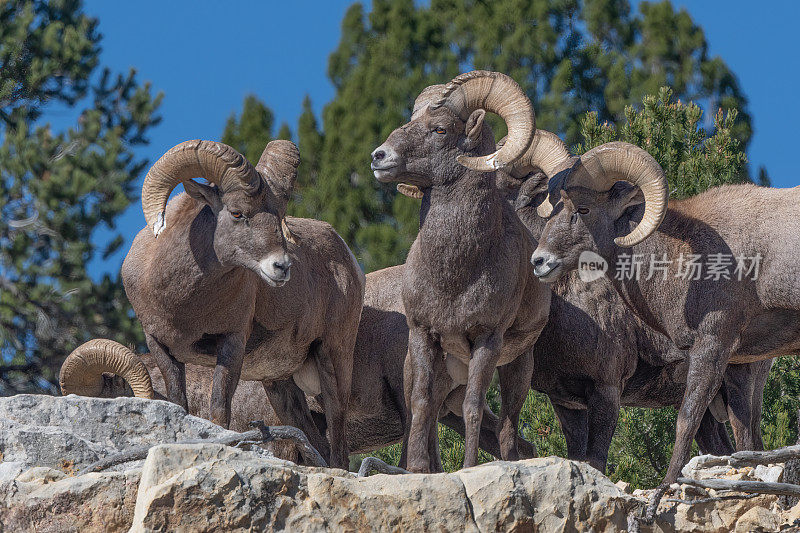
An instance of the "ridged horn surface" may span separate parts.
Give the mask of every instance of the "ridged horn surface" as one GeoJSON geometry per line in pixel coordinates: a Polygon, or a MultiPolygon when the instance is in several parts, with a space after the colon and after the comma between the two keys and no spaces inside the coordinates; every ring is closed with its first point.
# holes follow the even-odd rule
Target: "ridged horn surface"
{"type": "Polygon", "coordinates": [[[166,226],[165,211],[168,199],[173,189],[181,182],[195,178],[202,177],[215,184],[224,191],[237,187],[258,189],[260,178],[257,172],[244,156],[230,146],[218,142],[201,140],[190,140],[177,145],[165,153],[150,169],[145,178],[142,190],[142,206],[147,225],[152,228],[156,238],[166,226]]]}
{"type": "Polygon", "coordinates": [[[59,378],[62,395],[75,394],[83,396],[96,397],[102,393],[103,385],[102,373],[113,373],[125,379],[132,389],[136,397],[154,399],[154,392],[150,376],[146,367],[130,349],[115,341],[104,339],[95,339],[85,343],[74,350],[66,359],[62,365],[59,378]]]}
{"type": "Polygon", "coordinates": [[[507,141],[502,148],[486,156],[458,156],[457,161],[464,166],[473,170],[487,172],[506,167],[524,154],[532,141],[535,129],[535,116],[532,104],[520,86],[510,77],[502,73],[485,71],[473,71],[458,76],[446,85],[438,99],[430,104],[431,110],[445,105],[459,115],[462,120],[466,120],[475,109],[483,109],[497,114],[503,118],[508,128],[507,141]]]}
{"type": "Polygon", "coordinates": [[[573,170],[567,180],[567,187],[579,186],[603,192],[609,190],[616,181],[624,180],[640,188],[645,200],[645,211],[641,221],[633,231],[627,235],[615,239],[616,244],[623,247],[631,247],[643,241],[657,229],[666,215],[668,195],[668,185],[664,171],[653,157],[643,149],[629,143],[614,141],[594,148],[581,156],[580,162],[573,170]]]}

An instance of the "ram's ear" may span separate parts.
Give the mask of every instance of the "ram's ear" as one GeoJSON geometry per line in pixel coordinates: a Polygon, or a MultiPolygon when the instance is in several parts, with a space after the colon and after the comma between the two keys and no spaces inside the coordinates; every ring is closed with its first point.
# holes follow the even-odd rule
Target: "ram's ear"
{"type": "Polygon", "coordinates": [[[616,212],[622,214],[630,209],[638,206],[644,203],[644,196],[640,188],[625,181],[617,181],[609,192],[611,201],[616,205],[616,212]]]}
{"type": "Polygon", "coordinates": [[[215,213],[222,209],[222,203],[219,189],[215,186],[203,184],[197,182],[193,180],[188,180],[183,182],[184,188],[187,194],[191,197],[210,206],[215,213]]]}
{"type": "Polygon", "coordinates": [[[465,151],[469,151],[475,148],[480,143],[486,111],[482,109],[477,109],[471,113],[466,123],[465,130],[466,139],[464,145],[465,151]]]}
{"type": "Polygon", "coordinates": [[[561,200],[563,204],[564,208],[570,211],[575,211],[575,207],[572,200],[564,189],[561,189],[560,192],[561,200]]]}
{"type": "Polygon", "coordinates": [[[297,244],[297,238],[295,233],[291,231],[291,229],[288,224],[285,215],[281,220],[281,231],[285,239],[289,242],[293,244],[297,244]]]}
{"type": "Polygon", "coordinates": [[[553,206],[549,199],[548,185],[549,180],[546,174],[540,171],[536,171],[530,173],[525,177],[514,206],[516,210],[526,206],[531,205],[535,206],[539,217],[547,218],[552,214],[553,206]]]}

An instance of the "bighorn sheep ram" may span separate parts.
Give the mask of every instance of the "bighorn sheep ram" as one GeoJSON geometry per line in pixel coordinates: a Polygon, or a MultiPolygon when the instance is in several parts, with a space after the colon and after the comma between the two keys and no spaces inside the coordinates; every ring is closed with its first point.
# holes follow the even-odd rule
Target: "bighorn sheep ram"
{"type": "MultiPolygon", "coordinates": [[[[585,283],[574,274],[555,285],[548,322],[535,344],[532,387],[548,395],[560,420],[566,440],[569,458],[586,461],[604,472],[609,448],[616,424],[620,405],[652,408],[670,406],[678,407],[684,393],[688,361],[669,339],[643,324],[624,304],[606,279],[585,283]]],[[[706,413],[696,437],[702,451],[719,455],[731,454],[733,450],[722,420],[730,419],[738,449],[763,449],[759,425],[763,388],[772,362],[731,366],[726,373],[725,384],[714,404],[714,414],[706,413]]],[[[498,173],[498,186],[533,236],[541,234],[553,208],[546,203],[548,192],[548,176],[557,176],[559,167],[566,166],[560,155],[568,154],[566,145],[552,133],[538,130],[528,152],[504,171],[498,173]]],[[[415,102],[415,112],[431,101],[423,95],[435,94],[443,86],[431,86],[415,102]]],[[[400,192],[414,198],[422,198],[419,188],[404,184],[397,187],[400,192]]],[[[549,185],[557,187],[559,182],[555,178],[549,185]]]]}
{"type": "MultiPolygon", "coordinates": [[[[362,314],[354,353],[353,374],[359,378],[353,380],[347,418],[347,434],[350,453],[366,453],[399,441],[403,438],[407,419],[403,383],[403,367],[407,350],[408,330],[401,297],[401,284],[404,265],[399,265],[368,274],[362,314]]],[[[115,341],[97,339],[88,342],[73,351],[63,363],[60,378],[62,393],[99,397],[115,397],[128,395],[126,381],[137,397],[166,399],[166,390],[162,376],[151,354],[137,355],[115,341]]],[[[249,430],[249,421],[262,420],[269,425],[280,424],[260,382],[240,381],[235,393],[231,409],[230,429],[241,432],[249,430]]],[[[188,413],[210,420],[208,400],[213,371],[209,368],[186,364],[188,413]]],[[[481,448],[497,457],[501,455],[495,432],[497,417],[487,411],[481,429],[481,448]]],[[[319,403],[309,396],[309,407],[321,433],[325,432],[325,419],[319,403]]],[[[463,434],[463,421],[446,409],[442,410],[440,421],[463,434]]],[[[520,452],[523,457],[535,457],[534,445],[520,439],[520,452]]],[[[287,459],[296,460],[296,456],[290,454],[287,459]]]]}
{"type": "Polygon", "coordinates": [[[678,416],[676,442],[664,482],[651,503],[656,502],[669,484],[675,481],[689,457],[691,441],[706,410],[721,385],[729,364],[746,363],[800,352],[800,266],[791,253],[800,233],[800,221],[790,215],[800,200],[800,189],[764,189],[751,184],[722,186],[688,199],[667,202],[667,183],[663,170],[646,151],[626,143],[615,142],[596,147],[574,161],[560,188],[561,201],[545,228],[531,261],[539,278],[546,281],[555,281],[565,273],[578,267],[580,253],[587,250],[601,255],[609,265],[625,265],[624,259],[643,258],[661,260],[664,271],[650,277],[617,273],[609,279],[624,301],[647,325],[667,335],[680,348],[689,351],[686,390],[678,416]],[[730,267],[724,275],[700,271],[700,275],[687,271],[689,263],[724,261],[726,257],[730,267]]]}
{"type": "Polygon", "coordinates": [[[122,276],[126,292],[142,324],[148,346],[163,376],[169,400],[187,408],[184,363],[215,366],[211,396],[211,420],[228,427],[232,398],[239,379],[262,381],[272,404],[283,423],[299,427],[333,466],[346,467],[349,459],[345,433],[346,411],[350,396],[353,349],[363,300],[364,276],[346,244],[327,223],[285,216],[300,157],[295,146],[286,140],[269,142],[255,168],[233,148],[220,143],[196,140],[178,144],[158,160],[146,175],[141,198],[147,225],[136,237],[122,267],[122,276]],[[320,395],[327,422],[329,443],[316,429],[298,385],[311,395],[320,395]],[[171,191],[182,181],[186,192],[166,204],[171,191]],[[203,176],[214,185],[204,185],[191,179],[203,176]]]}
{"type": "Polygon", "coordinates": [[[521,156],[532,140],[535,124],[532,105],[518,85],[504,74],[476,71],[455,77],[440,93],[438,99],[413,116],[409,123],[393,131],[385,142],[372,153],[374,174],[378,181],[411,184],[423,192],[419,234],[411,247],[405,267],[402,293],[409,329],[406,388],[410,388],[410,421],[407,450],[408,470],[424,473],[440,469],[435,421],[448,390],[437,383],[448,374],[467,383],[462,409],[465,426],[465,467],[477,464],[479,431],[488,387],[495,368],[499,371],[501,398],[499,437],[503,459],[517,459],[518,416],[530,385],[532,369],[530,349],[547,320],[551,290],[536,281],[525,257],[533,247],[527,231],[496,188],[494,171],[521,156]],[[509,141],[497,152],[490,132],[483,125],[485,110],[499,114],[509,126],[509,141]]]}
{"type": "MultiPolygon", "coordinates": [[[[573,272],[554,284],[549,320],[534,348],[535,368],[532,386],[550,397],[564,428],[570,457],[584,459],[600,470],[604,470],[608,451],[616,424],[620,405],[648,407],[679,406],[685,390],[688,359],[668,338],[647,326],[627,308],[606,278],[586,282],[573,272]]],[[[566,171],[576,162],[564,143],[554,134],[538,129],[528,151],[509,168],[502,183],[520,218],[535,237],[541,235],[552,212],[549,196],[561,187],[566,171]]],[[[709,427],[696,436],[702,450],[723,455],[733,451],[723,426],[712,421],[730,419],[738,449],[761,449],[760,418],[763,390],[772,361],[730,366],[725,376],[725,384],[703,421],[709,427]]]]}

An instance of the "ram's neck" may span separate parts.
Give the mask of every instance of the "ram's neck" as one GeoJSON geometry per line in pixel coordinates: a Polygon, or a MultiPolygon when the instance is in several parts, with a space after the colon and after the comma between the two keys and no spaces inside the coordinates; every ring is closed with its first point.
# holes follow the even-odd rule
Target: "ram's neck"
{"type": "Polygon", "coordinates": [[[167,229],[158,238],[159,244],[157,248],[160,259],[151,264],[161,264],[161,270],[170,277],[180,276],[187,282],[194,284],[214,284],[230,273],[233,268],[220,263],[214,249],[214,233],[216,226],[216,219],[210,208],[186,197],[183,204],[175,211],[173,219],[167,229]]]}
{"type": "MultiPolygon", "coordinates": [[[[696,287],[705,286],[709,281],[690,282],[683,277],[681,272],[688,267],[684,262],[691,261],[695,253],[701,262],[706,260],[704,248],[710,240],[708,235],[690,219],[669,208],[664,220],[657,230],[640,243],[628,248],[612,246],[600,253],[608,263],[607,276],[626,304],[650,327],[669,336],[678,347],[685,348],[691,343],[692,335],[683,320],[672,320],[684,314],[681,300],[692,282],[696,287]],[[678,237],[686,227],[695,227],[686,239],[678,237]]],[[[635,221],[616,228],[619,235],[628,233],[636,227],[635,221]]]]}
{"type": "Polygon", "coordinates": [[[443,259],[448,258],[457,259],[461,262],[480,259],[481,252],[494,245],[502,238],[504,202],[496,189],[494,174],[466,171],[460,179],[448,184],[431,187],[425,194],[420,214],[420,231],[418,237],[419,244],[424,248],[426,254],[435,254],[443,259]]]}

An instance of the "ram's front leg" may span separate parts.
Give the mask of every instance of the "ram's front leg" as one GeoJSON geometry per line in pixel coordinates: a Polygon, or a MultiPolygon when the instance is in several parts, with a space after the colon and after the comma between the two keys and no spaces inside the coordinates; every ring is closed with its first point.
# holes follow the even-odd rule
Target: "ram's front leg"
{"type": "Polygon", "coordinates": [[[498,368],[501,398],[500,424],[497,429],[501,452],[501,459],[506,460],[520,460],[518,446],[520,438],[518,428],[519,417],[530,387],[534,364],[533,350],[529,350],[513,361],[498,368]]]}
{"type": "Polygon", "coordinates": [[[185,365],[174,358],[170,353],[167,347],[163,345],[153,336],[145,332],[146,342],[164,380],[168,400],[180,406],[188,412],[188,403],[186,393],[185,365]]]}
{"type": "MultiPolygon", "coordinates": [[[[479,338],[474,342],[469,366],[467,386],[462,410],[465,424],[465,452],[464,467],[469,467],[477,465],[478,461],[479,437],[486,394],[499,357],[502,344],[502,332],[494,332],[479,338]]],[[[530,384],[530,374],[527,379],[530,384]]]]}
{"type": "Polygon", "coordinates": [[[414,377],[414,371],[411,358],[407,355],[404,361],[403,374],[403,385],[404,407],[405,414],[404,417],[404,432],[403,436],[400,460],[398,466],[408,470],[408,450],[410,434],[411,420],[411,411],[414,377]]]}
{"type": "Polygon", "coordinates": [[[609,449],[617,423],[620,407],[620,389],[616,386],[599,383],[595,383],[595,388],[589,397],[588,406],[588,416],[589,428],[587,450],[587,457],[589,464],[601,472],[605,473],[609,449]]]}
{"type": "Polygon", "coordinates": [[[677,418],[675,443],[669,465],[664,480],[651,497],[645,517],[646,521],[652,523],[658,503],[670,484],[675,483],[684,465],[688,462],[691,451],[691,445],[703,417],[710,404],[720,387],[732,350],[730,344],[722,342],[712,335],[704,335],[697,339],[689,352],[689,365],[685,392],[677,418]]]}
{"type": "Polygon", "coordinates": [[[321,400],[327,424],[328,439],[330,446],[330,466],[345,469],[349,467],[349,451],[346,432],[347,413],[352,383],[352,365],[353,353],[352,348],[335,347],[328,345],[323,341],[315,346],[312,352],[317,364],[321,391],[321,400]]]}
{"type": "Polygon", "coordinates": [[[219,343],[217,353],[217,363],[213,375],[210,414],[212,422],[228,429],[230,421],[231,402],[239,381],[245,350],[245,339],[243,334],[232,334],[224,337],[219,343]]]}
{"type": "Polygon", "coordinates": [[[443,362],[443,353],[440,347],[426,329],[418,327],[412,327],[409,332],[408,357],[413,368],[412,375],[413,383],[406,383],[406,387],[411,386],[410,403],[410,424],[407,451],[408,470],[417,473],[430,473],[432,468],[431,445],[431,439],[436,438],[436,426],[440,405],[435,405],[435,396],[434,392],[436,376],[437,360],[443,362]]]}
{"type": "Polygon", "coordinates": [[[730,353],[730,349],[721,344],[717,339],[710,336],[698,339],[688,354],[690,359],[685,394],[678,415],[676,427],[676,438],[672,456],[663,484],[667,486],[675,482],[683,467],[688,461],[691,450],[691,444],[706,410],[719,389],[723,379],[730,353]]]}

